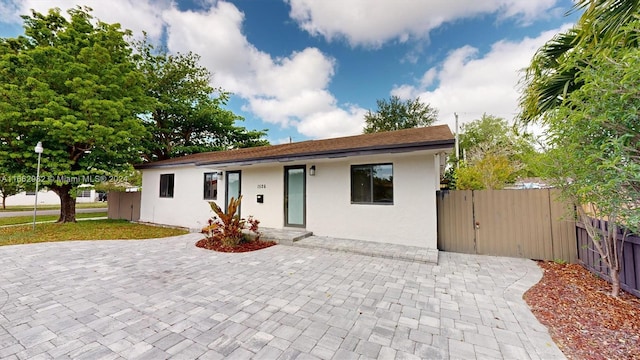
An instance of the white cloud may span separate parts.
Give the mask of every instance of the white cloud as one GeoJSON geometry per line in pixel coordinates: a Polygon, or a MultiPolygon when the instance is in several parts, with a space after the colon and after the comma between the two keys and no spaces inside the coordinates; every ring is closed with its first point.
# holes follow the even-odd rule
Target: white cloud
{"type": "Polygon", "coordinates": [[[330,81],[334,74],[335,60],[314,47],[291,53],[288,57],[274,58],[251,45],[242,32],[243,15],[232,3],[219,2],[204,12],[182,11],[174,9],[164,12],[163,19],[167,24],[168,46],[171,51],[187,52],[192,51],[201,55],[203,63],[214,73],[214,83],[233,93],[246,99],[248,103],[243,110],[252,112],[263,120],[284,127],[295,126],[300,133],[313,138],[324,138],[332,136],[353,134],[362,131],[362,118],[359,109],[342,109],[334,97],[327,89],[330,81]],[[328,117],[338,115],[340,120],[332,120],[325,124],[317,123],[327,121],[328,117]],[[196,28],[189,24],[200,24],[196,28]]]}
{"type": "Polygon", "coordinates": [[[566,25],[561,28],[544,32],[535,38],[526,38],[518,42],[500,41],[493,44],[489,52],[481,56],[476,48],[466,46],[453,50],[439,66],[429,69],[417,84],[401,84],[394,87],[391,93],[405,99],[419,97],[425,102],[439,109],[439,123],[447,124],[455,131],[455,120],[454,113],[459,113],[460,124],[480,118],[484,112],[510,120],[518,113],[518,84],[522,74],[521,70],[527,67],[535,51],[554,35],[570,26],[566,25]],[[435,84],[435,89],[428,89],[431,82],[435,84]]]}
{"type": "Polygon", "coordinates": [[[328,40],[344,39],[354,46],[359,45],[377,47],[391,40],[405,42],[412,38],[426,38],[430,30],[434,29],[447,22],[489,14],[498,14],[500,19],[515,18],[526,23],[536,18],[546,16],[553,8],[558,0],[537,0],[533,1],[513,0],[397,0],[392,1],[384,0],[286,0],[291,6],[290,17],[296,21],[301,28],[313,35],[321,36],[328,40]]]}
{"type": "Polygon", "coordinates": [[[109,23],[120,23],[123,28],[131,30],[139,39],[145,30],[152,39],[159,39],[162,33],[163,25],[161,17],[162,12],[173,5],[171,0],[114,0],[110,1],[96,0],[84,0],[75,2],[71,2],[66,0],[50,0],[46,1],[32,0],[9,0],[8,4],[3,4],[0,10],[0,14],[4,16],[5,8],[9,8],[7,12],[11,14],[4,19],[11,20],[17,23],[22,23],[22,19],[18,15],[31,14],[30,9],[46,14],[50,8],[60,8],[65,16],[67,9],[79,6],[87,6],[93,9],[93,15],[103,21],[109,23]]]}
{"type": "Polygon", "coordinates": [[[304,118],[298,126],[298,131],[303,134],[310,137],[317,137],[316,134],[323,134],[322,138],[336,137],[350,135],[361,134],[364,126],[364,117],[366,110],[354,105],[344,109],[336,107],[329,111],[317,112],[312,114],[304,118]]]}

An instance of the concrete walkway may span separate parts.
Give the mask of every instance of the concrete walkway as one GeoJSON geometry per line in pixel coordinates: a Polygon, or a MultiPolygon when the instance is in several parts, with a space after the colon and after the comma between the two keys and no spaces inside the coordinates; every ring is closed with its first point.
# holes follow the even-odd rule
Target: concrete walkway
{"type": "Polygon", "coordinates": [[[351,253],[280,245],[250,253],[225,254],[194,247],[198,233],[173,238],[154,240],[60,242],[0,247],[0,359],[61,358],[86,359],[369,359],[559,359],[564,357],[521,298],[524,291],[540,279],[541,271],[534,262],[520,259],[467,255],[440,252],[438,264],[368,256],[351,253]]]}

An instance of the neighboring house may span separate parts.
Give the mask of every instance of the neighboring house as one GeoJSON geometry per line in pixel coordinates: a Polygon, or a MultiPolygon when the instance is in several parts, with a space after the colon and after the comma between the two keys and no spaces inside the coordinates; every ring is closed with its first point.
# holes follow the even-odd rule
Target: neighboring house
{"type": "Polygon", "coordinates": [[[540,189],[551,188],[552,186],[548,184],[545,180],[538,178],[526,178],[517,180],[514,184],[505,187],[505,189],[540,189]]]}
{"type": "MultiPolygon", "coordinates": [[[[35,202],[35,191],[28,192],[23,192],[7,197],[6,202],[6,206],[33,206],[35,202]]],[[[44,189],[38,191],[38,205],[60,205],[60,197],[53,191],[44,189]]],[[[80,185],[78,189],[76,200],[77,203],[87,203],[94,202],[98,199],[96,194],[95,189],[80,185]]]]}
{"type": "Polygon", "coordinates": [[[271,228],[304,228],[316,235],[436,248],[437,244],[436,192],[439,188],[440,176],[447,154],[453,148],[454,138],[448,126],[444,125],[321,140],[315,140],[286,144],[197,154],[139,165],[135,168],[142,170],[141,221],[201,229],[213,214],[207,202],[214,201],[223,208],[231,197],[243,196],[240,212],[243,217],[252,215],[260,221],[260,226],[271,228]]]}

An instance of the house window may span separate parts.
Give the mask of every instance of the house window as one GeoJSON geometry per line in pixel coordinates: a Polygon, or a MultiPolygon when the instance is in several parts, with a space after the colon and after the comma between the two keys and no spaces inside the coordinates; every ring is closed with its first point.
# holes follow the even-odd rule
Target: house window
{"type": "Polygon", "coordinates": [[[204,200],[217,200],[218,186],[218,173],[213,172],[211,173],[204,173],[204,200]]]}
{"type": "Polygon", "coordinates": [[[78,190],[77,193],[77,198],[86,198],[91,197],[91,190],[78,190]]]}
{"type": "Polygon", "coordinates": [[[30,196],[35,196],[36,194],[36,192],[34,191],[27,191],[26,190],[25,195],[30,196]]]}
{"type": "Polygon", "coordinates": [[[393,164],[369,164],[365,165],[351,165],[351,202],[361,204],[393,204],[393,164]]]}
{"type": "Polygon", "coordinates": [[[174,174],[161,174],[160,177],[160,197],[165,198],[173,198],[174,192],[174,174]]]}

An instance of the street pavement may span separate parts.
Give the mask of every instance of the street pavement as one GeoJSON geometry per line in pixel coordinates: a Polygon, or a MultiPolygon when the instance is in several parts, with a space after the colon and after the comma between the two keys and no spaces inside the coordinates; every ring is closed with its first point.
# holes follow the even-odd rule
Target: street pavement
{"type": "Polygon", "coordinates": [[[13,359],[321,359],[564,359],[544,327],[534,318],[521,295],[541,278],[541,269],[531,260],[440,252],[437,264],[378,257],[319,249],[280,245],[249,253],[219,253],[194,247],[199,234],[190,234],[172,238],[147,240],[59,242],[0,247],[0,359],[13,359]]]}

